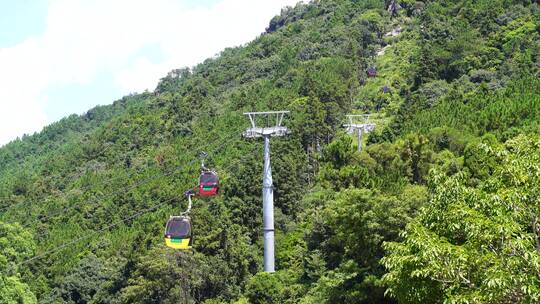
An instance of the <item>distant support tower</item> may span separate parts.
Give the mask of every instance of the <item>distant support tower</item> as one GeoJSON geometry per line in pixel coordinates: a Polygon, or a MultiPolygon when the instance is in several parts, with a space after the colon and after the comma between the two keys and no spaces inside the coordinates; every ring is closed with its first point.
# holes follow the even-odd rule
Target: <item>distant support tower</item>
{"type": "Polygon", "coordinates": [[[288,129],[282,125],[284,116],[290,111],[271,111],[267,112],[253,112],[243,113],[249,117],[251,127],[242,133],[244,138],[255,138],[262,137],[264,140],[264,159],[263,182],[263,223],[264,245],[264,272],[275,272],[274,230],[274,215],[273,192],[273,187],[270,158],[270,137],[275,136],[284,136],[289,133],[288,129]]]}
{"type": "Polygon", "coordinates": [[[370,123],[370,114],[363,114],[361,115],[347,115],[348,121],[349,123],[344,125],[345,128],[346,126],[348,134],[357,133],[358,141],[358,152],[362,152],[362,139],[363,133],[368,133],[374,130],[376,125],[374,123],[370,123]]]}

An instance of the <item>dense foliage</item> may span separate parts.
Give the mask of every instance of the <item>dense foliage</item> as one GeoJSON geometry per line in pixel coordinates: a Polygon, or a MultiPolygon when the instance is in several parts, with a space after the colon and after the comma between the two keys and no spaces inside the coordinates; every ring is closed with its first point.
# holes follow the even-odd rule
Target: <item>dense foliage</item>
{"type": "Polygon", "coordinates": [[[433,1],[321,0],[286,8],[270,21],[267,31],[245,46],[225,49],[221,54],[194,67],[173,70],[160,81],[155,91],[127,96],[108,106],[98,107],[80,116],[72,115],[31,136],[26,136],[0,148],[0,303],[311,303],[534,303],[540,301],[538,166],[540,159],[540,7],[537,1],[518,0],[472,1],[433,1]],[[262,273],[261,193],[262,144],[239,138],[248,124],[243,111],[285,109],[292,111],[285,121],[292,134],[272,141],[275,202],[277,273],[262,273]],[[194,225],[194,250],[176,253],[163,245],[163,226],[168,216],[186,208],[182,192],[196,185],[199,152],[209,152],[208,165],[219,171],[223,188],[218,198],[196,199],[192,214],[194,225]],[[376,113],[371,120],[377,124],[358,153],[356,137],[346,134],[341,126],[347,113],[376,113]]]}
{"type": "Polygon", "coordinates": [[[481,144],[479,148],[485,150],[485,157],[493,159],[496,164],[491,174],[477,185],[469,185],[467,173],[459,173],[449,177],[434,171],[430,187],[430,201],[418,216],[409,224],[404,232],[405,241],[401,243],[387,243],[386,246],[391,254],[383,259],[385,265],[390,271],[385,276],[391,294],[404,303],[434,303],[444,297],[451,303],[537,303],[540,299],[540,243],[539,208],[537,194],[539,190],[540,138],[536,136],[528,137],[523,135],[502,144],[481,144]]]}

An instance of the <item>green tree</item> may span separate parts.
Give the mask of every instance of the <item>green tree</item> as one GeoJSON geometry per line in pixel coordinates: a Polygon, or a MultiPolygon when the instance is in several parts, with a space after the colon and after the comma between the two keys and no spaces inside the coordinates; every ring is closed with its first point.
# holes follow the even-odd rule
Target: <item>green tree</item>
{"type": "Polygon", "coordinates": [[[55,292],[64,303],[91,303],[94,297],[103,287],[106,282],[109,275],[106,271],[104,263],[94,255],[90,254],[82,259],[76,268],[75,268],[64,278],[55,292]]]}
{"type": "Polygon", "coordinates": [[[246,293],[247,297],[251,304],[275,304],[282,303],[284,299],[283,299],[282,295],[284,287],[278,276],[274,274],[264,273],[259,273],[254,276],[247,282],[246,289],[246,293]]]}
{"type": "Polygon", "coordinates": [[[424,135],[409,134],[401,144],[401,156],[403,160],[408,167],[407,175],[408,175],[413,183],[424,183],[427,177],[432,159],[433,152],[428,145],[429,141],[424,135]]]}
{"type": "Polygon", "coordinates": [[[141,256],[135,268],[133,276],[129,280],[127,286],[121,290],[122,303],[166,303],[191,302],[193,297],[191,292],[194,284],[199,283],[201,278],[197,279],[197,273],[198,267],[193,263],[193,259],[186,254],[180,253],[168,252],[162,247],[151,251],[148,256],[141,256]]]}
{"type": "Polygon", "coordinates": [[[30,288],[23,280],[20,273],[22,271],[20,263],[29,258],[34,254],[35,248],[35,244],[30,233],[17,224],[12,225],[0,222],[0,303],[13,304],[19,303],[28,304],[37,303],[37,300],[30,288]]]}
{"type": "Polygon", "coordinates": [[[483,180],[476,188],[468,186],[466,175],[461,173],[451,177],[437,173],[430,183],[430,201],[415,220],[408,225],[404,233],[404,241],[385,244],[389,254],[382,262],[389,271],[384,277],[389,293],[401,303],[438,303],[442,301],[449,303],[537,303],[540,299],[540,232],[538,218],[540,204],[537,195],[540,190],[539,164],[540,160],[540,136],[521,136],[507,142],[504,147],[484,145],[485,152],[498,160],[492,176],[483,180]]]}

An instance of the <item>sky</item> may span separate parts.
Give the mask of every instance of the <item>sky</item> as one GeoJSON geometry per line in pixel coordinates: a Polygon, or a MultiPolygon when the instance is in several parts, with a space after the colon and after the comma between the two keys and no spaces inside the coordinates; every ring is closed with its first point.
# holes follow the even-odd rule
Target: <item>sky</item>
{"type": "Polygon", "coordinates": [[[250,41],[262,33],[272,17],[280,13],[282,7],[294,5],[299,0],[53,0],[0,0],[0,146],[25,134],[32,134],[47,125],[73,113],[81,114],[97,105],[109,104],[125,95],[146,90],[153,91],[159,80],[171,70],[187,66],[191,67],[217,54],[225,48],[241,45],[250,41]]]}

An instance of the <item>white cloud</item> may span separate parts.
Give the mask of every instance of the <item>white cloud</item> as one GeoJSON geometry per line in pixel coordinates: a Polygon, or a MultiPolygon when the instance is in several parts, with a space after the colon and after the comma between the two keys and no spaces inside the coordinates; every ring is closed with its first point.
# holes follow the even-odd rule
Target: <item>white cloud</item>
{"type": "MultiPolygon", "coordinates": [[[[45,91],[53,86],[57,88],[73,84],[85,85],[94,81],[98,75],[110,75],[124,94],[154,89],[159,79],[172,69],[195,64],[214,55],[226,47],[236,46],[247,42],[263,31],[269,20],[286,5],[294,5],[298,0],[222,0],[210,6],[188,7],[186,1],[162,0],[151,1],[141,0],[50,0],[46,28],[42,36],[30,38],[18,45],[0,50],[0,145],[20,135],[40,130],[48,121],[44,111],[48,98],[45,91]],[[156,47],[163,53],[159,62],[140,51],[149,46],[156,47]]],[[[113,100],[95,102],[107,103],[113,100]]]]}
{"type": "Polygon", "coordinates": [[[47,85],[47,76],[44,69],[44,63],[35,51],[39,44],[35,39],[30,39],[15,47],[7,49],[0,49],[0,145],[18,136],[38,130],[47,123],[47,119],[42,109],[42,105],[47,101],[39,93],[45,89],[47,85]]]}

